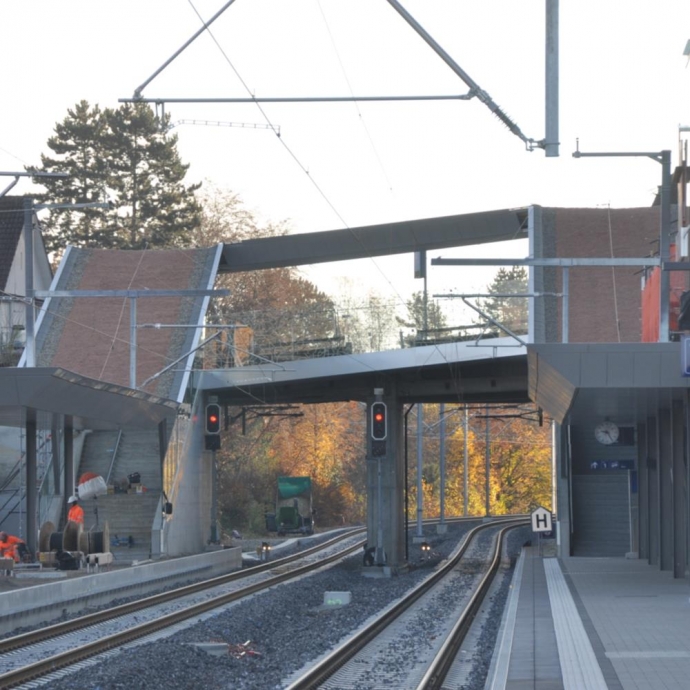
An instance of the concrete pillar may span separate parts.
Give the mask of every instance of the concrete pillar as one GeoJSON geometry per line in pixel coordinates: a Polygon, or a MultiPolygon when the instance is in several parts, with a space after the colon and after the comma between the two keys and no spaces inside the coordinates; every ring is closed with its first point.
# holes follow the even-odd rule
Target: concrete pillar
{"type": "MultiPolygon", "coordinates": [[[[372,444],[371,431],[371,415],[367,411],[367,544],[383,557],[383,562],[375,564],[390,566],[393,570],[406,565],[405,547],[406,539],[404,513],[404,489],[405,485],[402,405],[392,390],[385,389],[382,399],[387,404],[387,437],[383,447],[372,444]]],[[[374,400],[373,396],[368,402],[369,408],[374,400]]]]}
{"type": "Polygon", "coordinates": [[[674,400],[671,408],[672,444],[672,456],[673,514],[673,566],[674,578],[683,578],[685,574],[687,558],[686,546],[687,542],[686,523],[687,499],[687,486],[686,481],[684,423],[685,407],[682,400],[674,400]]]}
{"type": "Polygon", "coordinates": [[[570,466],[570,459],[568,455],[568,445],[567,440],[569,432],[569,427],[556,424],[555,433],[556,472],[557,482],[557,503],[558,507],[557,522],[557,536],[559,540],[558,552],[561,558],[569,557],[571,553],[571,498],[570,483],[571,479],[570,466]]]}
{"type": "Polygon", "coordinates": [[[61,474],[61,463],[62,449],[60,441],[60,430],[59,420],[57,415],[53,415],[53,419],[51,429],[51,460],[53,491],[57,496],[60,492],[61,474]]]}
{"type": "Polygon", "coordinates": [[[25,424],[26,438],[26,532],[25,542],[30,553],[35,554],[37,550],[37,537],[38,533],[37,520],[37,444],[36,433],[37,429],[36,418],[36,410],[27,407],[25,424]]]}
{"type": "Polygon", "coordinates": [[[168,426],[167,419],[163,419],[158,425],[158,433],[159,455],[160,462],[161,480],[163,475],[163,469],[168,443],[168,426]]]}
{"type": "Polygon", "coordinates": [[[658,462],[659,472],[658,476],[659,490],[659,513],[660,553],[659,564],[662,571],[673,571],[673,545],[674,541],[673,528],[673,490],[672,475],[673,467],[672,463],[671,420],[671,412],[670,407],[660,408],[658,415],[658,445],[659,451],[658,462]]]}
{"type": "Polygon", "coordinates": [[[647,434],[648,432],[646,423],[641,423],[637,425],[637,462],[638,484],[638,499],[639,503],[638,514],[638,540],[637,547],[639,559],[649,559],[649,521],[650,517],[649,508],[649,485],[647,455],[647,434]]]}
{"type": "Polygon", "coordinates": [[[75,485],[73,442],[73,417],[70,415],[65,415],[64,420],[64,429],[63,438],[65,466],[64,479],[63,506],[61,516],[65,525],[68,511],[67,500],[73,494],[75,485]]]}
{"type": "Polygon", "coordinates": [[[648,495],[649,517],[648,527],[649,537],[649,551],[648,558],[650,565],[658,565],[660,548],[659,491],[659,479],[657,433],[657,417],[648,417],[647,422],[647,439],[648,495]]]}

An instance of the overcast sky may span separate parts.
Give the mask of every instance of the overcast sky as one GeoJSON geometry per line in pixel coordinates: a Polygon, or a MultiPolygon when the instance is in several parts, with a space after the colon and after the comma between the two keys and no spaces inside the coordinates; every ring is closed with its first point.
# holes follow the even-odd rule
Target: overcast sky
{"type": "MultiPolygon", "coordinates": [[[[572,159],[577,136],[583,151],[630,151],[671,149],[677,162],[678,124],[690,123],[690,71],[682,54],[690,34],[690,4],[685,0],[560,0],[560,158],[546,158],[541,150],[531,152],[478,101],[336,104],[265,104],[260,112],[256,105],[169,104],[172,121],[199,120],[279,126],[280,140],[271,129],[178,124],[180,155],[190,164],[189,181],[206,180],[239,193],[247,205],[267,220],[289,219],[296,233],[538,204],[546,206],[649,206],[660,180],[661,166],[648,159],[572,159]]],[[[385,0],[237,0],[205,33],[143,90],[148,98],[240,97],[255,96],[446,95],[466,93],[467,88],[385,0]]],[[[6,0],[0,4],[0,58],[3,76],[3,106],[0,110],[0,172],[37,164],[54,126],[79,99],[114,108],[159,68],[201,25],[195,10],[207,20],[221,8],[226,0],[6,0]]],[[[527,136],[539,141],[544,135],[544,0],[401,0],[403,5],[469,75],[514,119],[527,136]]],[[[332,290],[334,274],[364,272],[373,289],[402,294],[422,286],[412,280],[412,258],[330,266],[313,274],[332,290]]],[[[438,268],[430,272],[430,291],[446,292],[459,280],[458,269],[438,268]]],[[[476,291],[488,282],[485,271],[463,271],[465,290],[476,291]]],[[[524,246],[495,248],[496,255],[525,255],[524,246]]],[[[31,187],[23,181],[13,193],[26,193],[31,187]]],[[[486,247],[473,255],[489,256],[486,247]]]]}

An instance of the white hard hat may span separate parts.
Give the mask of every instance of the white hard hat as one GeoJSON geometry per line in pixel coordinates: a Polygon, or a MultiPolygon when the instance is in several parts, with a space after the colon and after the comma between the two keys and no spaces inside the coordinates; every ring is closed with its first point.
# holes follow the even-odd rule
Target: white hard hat
{"type": "Polygon", "coordinates": [[[68,500],[68,504],[78,502],[78,499],[76,495],[72,495],[68,500]]]}

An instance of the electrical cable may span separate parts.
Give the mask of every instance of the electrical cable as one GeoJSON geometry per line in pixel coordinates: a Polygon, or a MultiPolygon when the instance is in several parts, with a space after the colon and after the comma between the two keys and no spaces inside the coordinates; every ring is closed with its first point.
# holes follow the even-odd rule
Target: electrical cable
{"type": "MultiPolygon", "coordinates": [[[[366,134],[368,140],[383,176],[389,191],[393,191],[391,183],[373,139],[357,102],[353,100],[353,104],[357,112],[359,120],[366,134]]],[[[353,99],[355,95],[346,71],[344,64],[338,51],[336,43],[322,6],[321,0],[317,0],[317,4],[332,46],[343,75],[346,85],[353,99]]]]}
{"type": "MultiPolygon", "coordinates": [[[[354,232],[316,180],[285,141],[284,136],[279,136],[279,141],[286,151],[302,171],[306,174],[312,184],[343,225],[353,236],[362,247],[366,249],[364,243],[354,232]]],[[[252,92],[206,23],[195,6],[193,0],[188,0],[188,2],[199,19],[206,28],[207,32],[249,96],[252,96],[252,92]]],[[[370,260],[397,296],[401,305],[405,306],[405,301],[387,276],[372,256],[368,256],[370,260]]],[[[273,123],[259,102],[254,103],[265,121],[269,126],[274,127],[273,123]]]]}

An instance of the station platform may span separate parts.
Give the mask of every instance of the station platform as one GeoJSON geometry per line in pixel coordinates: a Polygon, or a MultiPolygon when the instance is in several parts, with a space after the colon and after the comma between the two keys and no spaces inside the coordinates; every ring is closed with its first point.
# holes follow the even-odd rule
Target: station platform
{"type": "Polygon", "coordinates": [[[75,614],[87,609],[111,604],[114,598],[146,595],[166,587],[179,586],[197,579],[215,577],[242,568],[242,551],[240,546],[206,552],[194,555],[156,561],[144,561],[135,565],[121,566],[115,563],[97,572],[89,572],[84,569],[69,571],[58,571],[51,568],[35,572],[30,570],[14,572],[12,577],[0,577],[0,634],[8,634],[21,627],[48,624],[66,614],[75,614]]]}
{"type": "Polygon", "coordinates": [[[687,690],[690,686],[690,587],[687,580],[677,579],[642,560],[618,558],[577,558],[561,559],[540,556],[538,547],[525,547],[516,567],[514,579],[497,642],[496,651],[486,687],[492,690],[687,690]]]}

